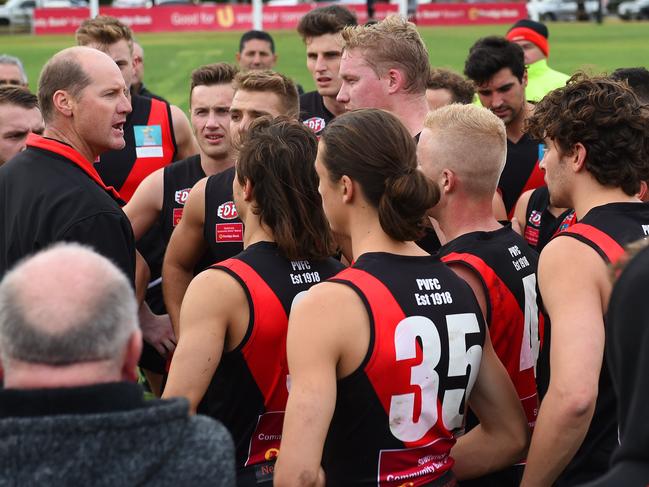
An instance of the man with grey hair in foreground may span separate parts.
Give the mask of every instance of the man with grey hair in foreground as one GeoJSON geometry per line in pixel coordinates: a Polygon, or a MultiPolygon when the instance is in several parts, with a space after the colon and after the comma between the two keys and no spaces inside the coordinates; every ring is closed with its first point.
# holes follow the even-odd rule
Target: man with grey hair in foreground
{"type": "Polygon", "coordinates": [[[142,344],[137,319],[137,305],[129,280],[115,265],[89,248],[75,243],[60,243],[18,263],[0,282],[0,362],[5,389],[0,390],[0,484],[31,485],[207,485],[234,486],[234,456],[232,440],[222,424],[204,417],[188,415],[188,405],[185,399],[143,401],[142,389],[136,383],[136,367],[142,344]]]}

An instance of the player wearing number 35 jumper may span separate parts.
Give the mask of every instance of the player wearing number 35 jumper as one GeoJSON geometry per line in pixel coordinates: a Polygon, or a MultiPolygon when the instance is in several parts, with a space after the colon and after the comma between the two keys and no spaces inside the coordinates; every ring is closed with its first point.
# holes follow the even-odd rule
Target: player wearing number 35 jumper
{"type": "Polygon", "coordinates": [[[248,131],[240,148],[233,185],[234,200],[239,216],[245,224],[243,252],[199,274],[191,283],[184,297],[180,317],[180,339],[172,361],[165,396],[186,395],[195,411],[221,420],[233,435],[238,471],[237,486],[271,485],[274,462],[279,451],[288,387],[285,347],[289,312],[294,301],[313,284],[336,274],[344,266],[329,256],[335,251],[317,190],[317,177],[314,168],[317,145],[315,134],[296,120],[263,118],[255,121],[248,131]]]}
{"type": "Polygon", "coordinates": [[[527,445],[527,428],[524,414],[508,375],[495,354],[477,301],[468,284],[447,267],[411,242],[419,236],[426,211],[439,200],[439,191],[417,168],[415,141],[395,116],[377,109],[352,111],[335,119],[322,133],[316,164],[325,211],[334,232],[350,238],[354,264],[329,281],[313,287],[291,312],[287,348],[291,387],[284,425],[282,447],[275,474],[275,486],[418,486],[453,486],[461,479],[474,477],[517,461],[527,445]],[[456,440],[456,433],[461,432],[468,403],[478,416],[482,425],[456,440]]]}

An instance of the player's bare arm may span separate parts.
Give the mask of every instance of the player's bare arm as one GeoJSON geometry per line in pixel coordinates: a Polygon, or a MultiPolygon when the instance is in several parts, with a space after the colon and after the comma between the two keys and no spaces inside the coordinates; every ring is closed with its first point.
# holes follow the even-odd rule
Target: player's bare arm
{"type": "Polygon", "coordinates": [[[196,183],[190,193],[184,208],[183,215],[178,225],[174,230],[169,241],[163,262],[162,275],[163,294],[166,308],[174,327],[174,332],[179,336],[178,324],[181,306],[185,292],[193,277],[194,269],[207,247],[203,234],[203,229],[205,217],[205,185],[208,178],[204,178],[196,183]]]}
{"type": "Polygon", "coordinates": [[[561,237],[553,240],[545,247],[540,257],[538,274],[540,291],[551,321],[552,328],[550,350],[551,376],[548,391],[542,402],[533,436],[522,483],[526,487],[551,485],[571,460],[584,439],[592,418],[598,393],[598,382],[603,358],[605,333],[603,320],[610,288],[604,261],[593,249],[573,238],[561,237]],[[575,278],[579,281],[576,287],[575,278]]]}
{"type": "Polygon", "coordinates": [[[451,451],[451,455],[455,461],[453,471],[459,480],[479,477],[512,465],[524,458],[529,442],[529,431],[525,414],[515,389],[506,370],[495,353],[488,332],[485,339],[479,374],[469,400],[471,408],[481,423],[468,433],[460,437],[451,451]]]}
{"type": "Polygon", "coordinates": [[[504,202],[500,194],[497,190],[493,198],[492,202],[492,206],[495,218],[500,221],[507,220],[507,213],[504,202]]]}
{"type": "Polygon", "coordinates": [[[175,105],[170,105],[170,109],[172,118],[173,129],[177,147],[177,151],[176,160],[181,160],[196,154],[199,153],[199,149],[194,137],[188,118],[182,110],[175,105]]]}
{"type": "Polygon", "coordinates": [[[324,473],[320,465],[324,444],[336,403],[337,373],[351,371],[361,363],[362,356],[355,365],[349,357],[342,358],[346,344],[369,343],[369,319],[360,299],[350,288],[334,283],[323,283],[312,288],[307,294],[291,311],[287,342],[287,351],[291,385],[285,416],[281,449],[275,471],[274,482],[275,487],[298,487],[324,486],[324,473]],[[360,316],[360,323],[350,323],[349,316],[360,316]],[[363,342],[363,328],[367,337],[363,342]]]}
{"type": "Polygon", "coordinates": [[[122,208],[129,219],[134,233],[135,240],[138,241],[153,225],[159,216],[162,209],[164,186],[164,169],[159,169],[146,177],[138,187],[128,203],[122,208]]]}
{"type": "Polygon", "coordinates": [[[488,316],[487,309],[487,295],[483,284],[479,276],[476,272],[460,262],[447,263],[447,265],[452,270],[470,286],[477,300],[483,315],[483,319],[486,321],[488,316]]]}
{"type": "Polygon", "coordinates": [[[527,207],[531,196],[534,190],[528,190],[521,195],[518,200],[515,206],[514,214],[512,220],[512,229],[520,235],[524,235],[527,222],[526,215],[527,211],[527,207]]]}
{"type": "Polygon", "coordinates": [[[224,271],[209,269],[199,274],[191,283],[184,298],[180,316],[180,327],[182,334],[173,357],[167,383],[163,394],[164,398],[182,396],[189,400],[191,412],[195,412],[206,391],[220,361],[223,351],[228,349],[228,327],[233,323],[247,323],[249,314],[247,300],[244,290],[236,280],[224,271]]]}

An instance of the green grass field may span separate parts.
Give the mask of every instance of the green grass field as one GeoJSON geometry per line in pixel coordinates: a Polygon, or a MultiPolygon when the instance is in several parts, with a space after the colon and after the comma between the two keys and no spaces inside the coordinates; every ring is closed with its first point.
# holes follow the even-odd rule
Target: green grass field
{"type": "MultiPolygon", "coordinates": [[[[550,65],[556,69],[569,73],[579,69],[585,69],[590,72],[608,72],[618,67],[649,66],[649,23],[623,23],[610,20],[601,26],[590,23],[554,23],[549,25],[551,45],[550,65]]],[[[197,66],[212,62],[233,61],[240,33],[201,32],[194,33],[142,34],[138,36],[145,50],[145,82],[151,90],[165,97],[185,110],[188,106],[187,96],[189,73],[197,66]]],[[[501,35],[506,32],[507,26],[420,28],[421,33],[429,49],[431,63],[435,66],[449,67],[461,71],[469,47],[477,38],[491,34],[501,35]]],[[[74,44],[73,36],[40,36],[19,35],[0,37],[0,51],[20,57],[24,62],[34,90],[41,66],[54,52],[74,44]]],[[[313,89],[313,83],[305,66],[304,45],[294,31],[277,31],[272,33],[276,40],[279,59],[277,69],[301,83],[307,91],[313,89]]]]}

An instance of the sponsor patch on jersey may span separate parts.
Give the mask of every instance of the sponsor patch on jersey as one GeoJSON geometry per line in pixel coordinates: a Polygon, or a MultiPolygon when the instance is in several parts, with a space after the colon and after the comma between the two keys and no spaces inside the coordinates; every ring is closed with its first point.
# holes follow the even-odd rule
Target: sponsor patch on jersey
{"type": "Polygon", "coordinates": [[[136,156],[139,158],[145,158],[162,157],[163,155],[162,138],[161,125],[136,125],[133,127],[136,149],[136,156]]]}
{"type": "Polygon", "coordinates": [[[451,446],[451,440],[446,438],[440,438],[427,445],[409,449],[383,450],[379,451],[379,470],[378,487],[384,487],[419,486],[427,484],[441,476],[450,469],[450,459],[448,453],[451,446]]]}
{"type": "Polygon", "coordinates": [[[524,233],[524,238],[531,246],[535,246],[538,244],[539,236],[539,229],[530,226],[526,226],[524,233]]]}
{"type": "Polygon", "coordinates": [[[238,242],[243,242],[243,223],[217,223],[215,233],[215,240],[217,243],[238,242]]]}
{"type": "Polygon", "coordinates": [[[174,227],[178,225],[182,217],[183,213],[183,208],[174,208],[173,211],[173,217],[172,215],[173,221],[172,220],[173,227],[174,227]]]}
{"type": "Polygon", "coordinates": [[[238,214],[235,205],[233,201],[229,201],[220,205],[217,210],[217,216],[224,220],[232,220],[237,218],[238,214]]]}
{"type": "Polygon", "coordinates": [[[530,215],[529,219],[529,223],[530,223],[536,226],[539,226],[541,222],[542,214],[542,213],[536,210],[533,210],[530,215]]]}
{"type": "Polygon", "coordinates": [[[282,435],[282,428],[284,417],[284,412],[279,412],[275,411],[265,413],[259,416],[257,425],[251,438],[248,457],[244,466],[259,464],[269,461],[274,461],[279,453],[280,444],[282,435]]]}
{"type": "Polygon", "coordinates": [[[191,188],[184,188],[186,189],[177,190],[174,195],[174,199],[177,204],[179,204],[184,205],[186,202],[188,198],[191,188]]]}
{"type": "Polygon", "coordinates": [[[323,130],[325,127],[326,123],[324,119],[320,117],[313,117],[303,121],[303,124],[312,130],[316,134],[323,130]]]}

